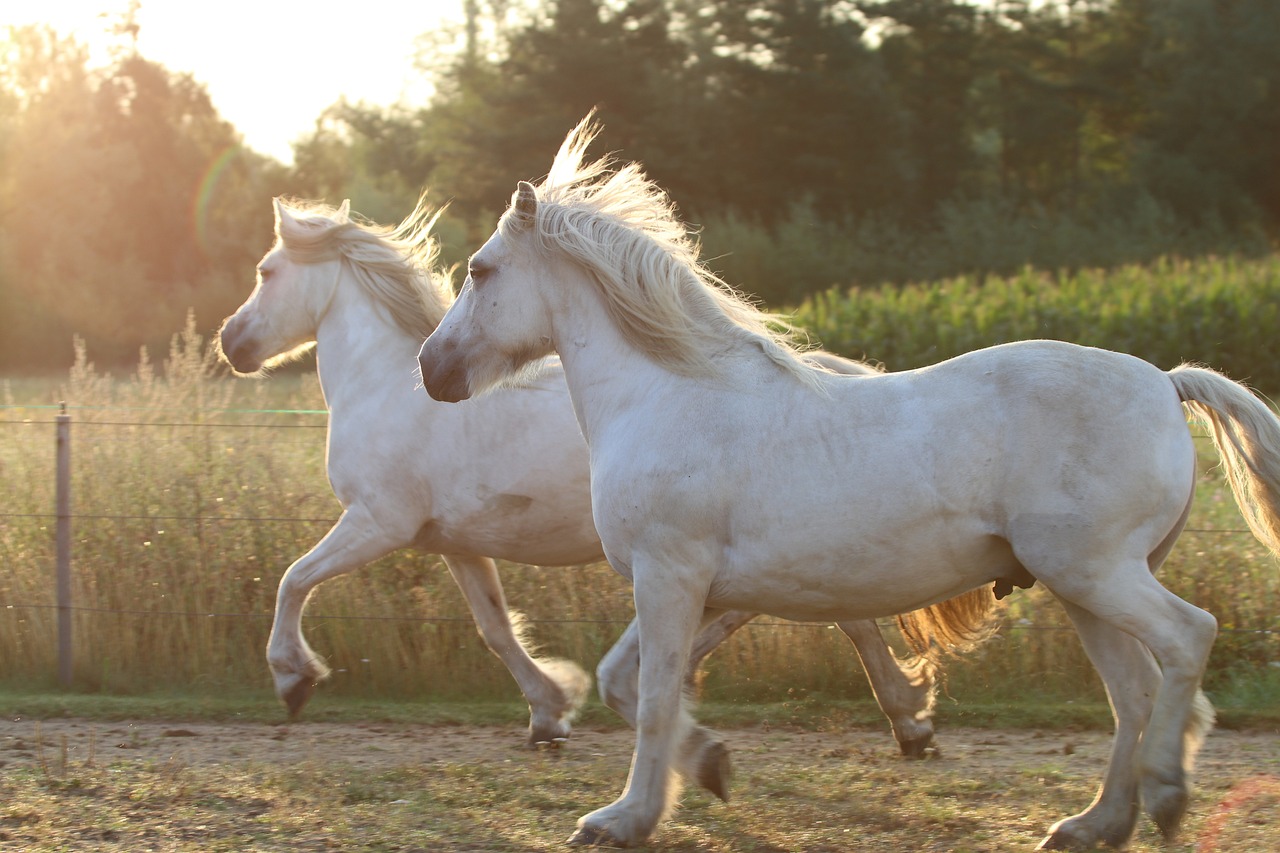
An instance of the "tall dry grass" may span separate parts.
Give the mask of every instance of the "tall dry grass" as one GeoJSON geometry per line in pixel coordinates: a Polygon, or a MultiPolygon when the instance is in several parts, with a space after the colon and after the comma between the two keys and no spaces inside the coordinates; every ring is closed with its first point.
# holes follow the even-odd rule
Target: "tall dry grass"
{"type": "MultiPolygon", "coordinates": [[[[263,657],[278,580],[288,565],[317,541],[340,512],[324,475],[325,415],[314,373],[253,382],[226,377],[205,340],[188,324],[159,366],[144,357],[130,376],[117,378],[95,369],[81,343],[70,376],[46,388],[5,386],[0,432],[0,683],[54,686],[57,666],[54,572],[54,410],[33,407],[64,399],[72,417],[72,450],[75,683],[79,690],[113,692],[269,690],[270,680],[263,657]]],[[[317,589],[303,624],[311,643],[336,669],[328,690],[389,698],[495,698],[517,696],[516,686],[478,638],[461,597],[437,557],[403,552],[317,589]]],[[[1214,651],[1209,686],[1234,695],[1277,689],[1275,662],[1280,658],[1280,571],[1245,529],[1208,457],[1188,532],[1161,574],[1176,592],[1216,614],[1226,630],[1214,651]]],[[[828,626],[761,622],[745,628],[712,658],[705,689],[718,698],[774,700],[818,694],[844,698],[871,697],[848,641],[828,626]]],[[[1095,678],[1058,608],[1039,588],[1013,596],[999,638],[949,668],[948,691],[960,700],[1025,697],[1030,683],[1039,695],[1102,697],[1095,678]]],[[[527,614],[533,637],[546,652],[593,667],[631,617],[630,589],[605,565],[548,569],[505,564],[502,572],[511,605],[527,614]]]]}

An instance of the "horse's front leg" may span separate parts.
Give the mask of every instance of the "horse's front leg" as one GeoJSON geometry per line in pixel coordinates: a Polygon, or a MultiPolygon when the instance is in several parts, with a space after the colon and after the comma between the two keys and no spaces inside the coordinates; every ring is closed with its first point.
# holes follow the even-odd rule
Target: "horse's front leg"
{"type": "Polygon", "coordinates": [[[471,610],[479,632],[489,648],[506,666],[520,687],[530,706],[529,742],[534,745],[559,743],[570,736],[572,719],[584,701],[591,684],[590,677],[575,663],[557,659],[534,659],[522,641],[518,624],[508,610],[503,590],[494,561],[487,557],[464,555],[442,555],[471,610]]]}
{"type": "Polygon", "coordinates": [[[903,756],[921,758],[933,744],[934,728],[932,718],[934,703],[933,666],[922,657],[913,663],[900,661],[889,648],[875,622],[870,619],[836,623],[853,643],[868,677],[874,695],[890,724],[903,756]]]}
{"type": "Polygon", "coordinates": [[[329,675],[330,671],[323,658],[311,649],[302,635],[301,618],[308,598],[315,587],[325,580],[353,571],[405,545],[393,539],[357,507],[346,511],[320,542],[291,565],[284,574],[278,587],[275,613],[267,650],[267,660],[272,673],[277,696],[283,701],[292,717],[296,717],[313,694],[317,684],[329,675]]]}
{"type": "MultiPolygon", "coordinates": [[[[637,723],[639,690],[640,648],[638,622],[634,620],[601,661],[597,669],[597,678],[602,701],[635,728],[637,723]]],[[[730,770],[729,752],[721,734],[700,725],[691,724],[678,751],[680,772],[723,800],[727,801],[730,770]]],[[[696,637],[685,677],[685,688],[690,698],[696,695],[692,685],[693,674],[705,656],[731,634],[759,614],[729,611],[713,619],[696,637]]]]}
{"type": "Polygon", "coordinates": [[[647,574],[638,567],[635,573],[635,598],[640,651],[639,697],[636,720],[637,739],[630,774],[622,796],[611,805],[582,817],[569,844],[627,846],[643,843],[668,814],[679,796],[678,770],[684,763],[678,753],[695,724],[682,702],[684,675],[695,635],[701,626],[713,620],[722,611],[704,611],[705,588],[660,566],[647,574]]]}

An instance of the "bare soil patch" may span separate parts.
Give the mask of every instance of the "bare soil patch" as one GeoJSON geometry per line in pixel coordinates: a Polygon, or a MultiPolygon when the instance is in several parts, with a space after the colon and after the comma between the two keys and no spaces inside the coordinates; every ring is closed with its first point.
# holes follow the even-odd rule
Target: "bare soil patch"
{"type": "MultiPolygon", "coordinates": [[[[529,754],[524,729],[376,723],[295,722],[275,724],[224,722],[171,722],[151,720],[91,721],[72,719],[17,719],[0,720],[0,767],[51,765],[56,762],[180,761],[190,766],[247,762],[293,765],[312,760],[374,769],[440,762],[499,762],[529,754]]],[[[1111,744],[1110,732],[949,728],[939,731],[940,754],[923,762],[940,770],[989,773],[1024,767],[1044,757],[1065,758],[1070,765],[1103,767],[1111,744]]],[[[861,729],[832,733],[765,726],[725,731],[733,751],[743,768],[771,759],[824,758],[898,760],[888,731],[861,729]]],[[[1266,774],[1280,776],[1280,732],[1214,730],[1200,754],[1196,777],[1201,783],[1266,774]]],[[[628,761],[635,740],[630,730],[612,729],[578,730],[560,752],[566,758],[579,751],[628,761]]]]}
{"type": "MultiPolygon", "coordinates": [[[[247,807],[206,815],[198,804],[203,793],[169,810],[168,823],[203,828],[227,820],[218,837],[249,830],[243,849],[275,850],[271,812],[289,801],[320,796],[295,779],[283,786],[271,774],[309,767],[317,785],[346,790],[338,806],[366,810],[340,815],[351,832],[362,820],[385,831],[376,845],[368,848],[291,836],[291,849],[445,849],[556,850],[577,816],[610,801],[621,789],[634,740],[630,730],[581,729],[563,749],[539,752],[526,748],[523,729],[511,728],[300,722],[290,724],[6,719],[0,722],[0,795],[12,795],[8,813],[0,813],[0,849],[68,849],[45,808],[18,780],[46,780],[43,790],[65,798],[70,787],[106,801],[112,797],[107,769],[125,779],[132,768],[177,768],[168,775],[190,789],[227,774],[256,773],[253,794],[217,791],[214,799],[247,807]],[[457,812],[469,828],[442,837],[424,823],[389,822],[385,809],[409,801],[376,791],[352,798],[353,779],[395,784],[400,772],[415,779],[446,779],[456,804],[435,793],[431,802],[443,809],[431,826],[457,812]],[[537,812],[521,835],[497,828],[502,809],[537,812]],[[494,821],[490,835],[477,817],[494,821]]],[[[1108,760],[1109,732],[948,728],[940,731],[941,756],[923,762],[900,759],[887,730],[813,732],[761,726],[727,732],[735,760],[735,803],[725,807],[700,792],[686,792],[685,806],[657,840],[664,850],[1028,850],[1051,822],[1086,806],[1108,760]],[[1019,824],[1011,833],[993,835],[984,828],[989,820],[1019,824]],[[768,825],[755,825],[750,818],[753,809],[768,825]],[[856,787],[868,782],[876,800],[856,787]]],[[[1178,851],[1280,850],[1273,833],[1280,818],[1280,731],[1215,731],[1201,753],[1196,776],[1198,791],[1178,851]]],[[[187,847],[158,831],[152,845],[123,829],[106,829],[83,849],[227,849],[207,840],[187,847]]],[[[1133,849],[1162,850],[1149,827],[1143,827],[1133,849]]],[[[137,782],[119,801],[137,802],[137,782]]]]}

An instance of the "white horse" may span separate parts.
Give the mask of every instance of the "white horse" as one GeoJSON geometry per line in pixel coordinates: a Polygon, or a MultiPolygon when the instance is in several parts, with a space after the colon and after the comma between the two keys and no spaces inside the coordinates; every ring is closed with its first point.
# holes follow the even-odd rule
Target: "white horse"
{"type": "MultiPolygon", "coordinates": [[[[483,639],[511,672],[531,706],[530,741],[549,742],[569,736],[571,716],[585,697],[590,678],[573,662],[534,659],[512,623],[493,557],[541,565],[574,565],[598,560],[604,555],[592,522],[587,455],[558,362],[542,364],[538,380],[464,407],[439,404],[416,390],[416,352],[454,298],[448,276],[436,269],[437,246],[429,231],[433,218],[424,204],[394,231],[353,222],[346,208],[292,207],[275,202],[277,242],[259,264],[257,285],[248,300],[225,322],[219,338],[223,354],[238,374],[254,374],[315,345],[319,376],[329,414],[327,474],[344,511],[330,532],[286,571],[280,583],[267,656],[278,696],[296,716],[330,670],[303,638],[300,621],[308,596],[317,585],[407,546],[441,555],[468,602],[483,639]],[[385,369],[386,358],[404,370],[385,369]]],[[[898,662],[872,621],[839,623],[855,644],[904,754],[921,755],[933,738],[931,673],[923,660],[898,662]]],[[[607,702],[628,717],[634,716],[636,649],[623,642],[601,670],[601,689],[607,702]]],[[[708,629],[694,653],[694,664],[753,615],[736,613],[708,629]]],[[[928,635],[931,612],[903,617],[909,640],[922,624],[928,635]]],[[[868,366],[822,355],[835,370],[870,373],[868,366]]],[[[981,613],[982,596],[950,602],[947,607],[981,613]]]]}
{"type": "Polygon", "coordinates": [[[462,400],[510,377],[529,361],[557,350],[590,453],[595,521],[611,565],[634,582],[641,664],[636,750],[625,790],[616,802],[582,817],[571,843],[636,844],[648,838],[673,805],[677,771],[698,775],[705,737],[681,705],[681,673],[698,627],[729,607],[804,620],[863,619],[917,608],[985,585],[1035,577],[1063,603],[1105,685],[1117,720],[1112,759],[1096,799],[1085,811],[1054,824],[1042,848],[1124,845],[1144,808],[1167,837],[1175,833],[1186,808],[1191,761],[1213,718],[1199,687],[1217,620],[1165,590],[1154,578],[1191,511],[1196,458],[1183,407],[1210,426],[1238,501],[1254,533],[1274,552],[1280,549],[1280,420],[1248,390],[1210,370],[1185,366],[1167,372],[1127,355],[1044,340],[983,349],[922,370],[857,377],[837,376],[807,364],[763,316],[707,272],[666,197],[634,164],[583,163],[594,129],[585,122],[571,133],[539,188],[522,182],[492,238],[473,256],[460,296],[421,351],[424,385],[439,400],[462,400]]]}

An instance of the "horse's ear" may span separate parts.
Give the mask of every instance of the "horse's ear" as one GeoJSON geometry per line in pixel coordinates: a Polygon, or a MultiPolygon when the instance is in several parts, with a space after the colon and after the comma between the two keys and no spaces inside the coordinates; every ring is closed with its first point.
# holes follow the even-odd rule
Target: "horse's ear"
{"type": "Polygon", "coordinates": [[[344,223],[350,220],[350,199],[344,199],[344,200],[335,213],[334,220],[337,222],[344,223]]]}
{"type": "Polygon", "coordinates": [[[523,226],[532,225],[535,221],[538,202],[535,189],[530,183],[520,180],[513,202],[513,208],[516,220],[523,226]]]}
{"type": "Polygon", "coordinates": [[[279,197],[273,199],[275,219],[275,229],[278,236],[280,232],[282,224],[288,221],[293,221],[293,217],[288,210],[279,197]]]}

